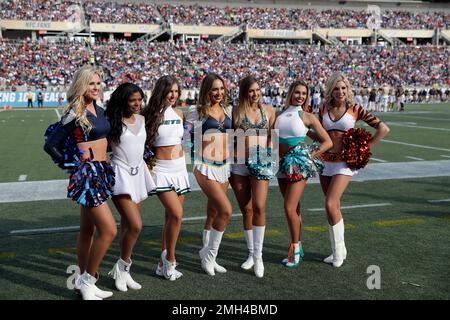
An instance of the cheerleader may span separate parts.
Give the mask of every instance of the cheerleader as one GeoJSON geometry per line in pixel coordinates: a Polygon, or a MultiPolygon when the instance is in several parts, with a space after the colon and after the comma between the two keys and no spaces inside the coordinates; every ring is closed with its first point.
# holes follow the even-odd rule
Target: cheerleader
{"type": "Polygon", "coordinates": [[[151,173],[156,187],[149,194],[157,195],[165,209],[165,222],[162,233],[162,248],[161,259],[156,269],[156,274],[172,281],[181,277],[182,273],[176,270],[175,248],[181,227],[184,199],[184,194],[190,191],[190,187],[185,158],[182,147],[182,140],[184,131],[183,124],[184,117],[182,111],[176,107],[180,94],[180,88],[178,80],[172,76],[162,76],[156,83],[148,104],[141,112],[145,119],[147,134],[146,145],[152,148],[156,161],[151,173]]]}
{"type": "Polygon", "coordinates": [[[116,223],[106,201],[112,194],[112,189],[114,185],[114,170],[107,162],[107,136],[110,130],[110,125],[104,114],[104,110],[97,103],[101,96],[102,72],[93,66],[85,66],[77,71],[67,93],[68,106],[59,124],[52,134],[48,136],[44,149],[61,166],[71,170],[67,196],[75,201],[81,206],[80,219],[80,231],[77,242],[77,255],[81,276],[77,277],[75,283],[75,289],[80,291],[84,300],[101,300],[112,296],[112,292],[100,290],[96,285],[98,277],[97,270],[117,232],[116,223]],[[61,150],[61,146],[68,137],[74,138],[80,154],[75,155],[75,163],[65,163],[67,156],[61,150]],[[97,229],[97,236],[94,240],[94,234],[97,229]]]}
{"type": "Polygon", "coordinates": [[[284,199],[284,209],[290,233],[291,239],[287,258],[282,261],[283,265],[289,268],[298,266],[303,257],[303,250],[301,242],[301,228],[302,222],[299,210],[301,196],[306,185],[308,178],[318,176],[324,166],[316,158],[325,151],[332,147],[332,143],[330,137],[313,114],[308,112],[308,106],[309,96],[308,85],[303,81],[296,81],[290,85],[286,98],[284,110],[277,116],[274,127],[279,130],[280,169],[277,175],[279,187],[284,199]],[[322,142],[318,148],[309,148],[304,143],[305,138],[308,133],[309,128],[313,128],[316,138],[322,142]]]}
{"type": "Polygon", "coordinates": [[[195,156],[194,175],[199,185],[208,198],[207,207],[207,218],[203,232],[203,247],[199,252],[202,267],[207,274],[214,276],[215,272],[225,273],[226,269],[218,264],[216,260],[222,237],[232,213],[232,207],[227,195],[228,185],[228,179],[230,175],[230,169],[227,160],[229,154],[228,147],[228,137],[227,130],[232,129],[231,108],[227,101],[227,90],[224,80],[219,75],[211,73],[207,75],[203,80],[200,88],[198,106],[191,106],[187,119],[187,130],[191,131],[194,143],[194,149],[198,149],[196,136],[201,134],[201,154],[194,151],[195,156]]]}
{"type": "Polygon", "coordinates": [[[129,288],[136,290],[141,289],[141,285],[133,280],[130,274],[132,251],[142,228],[142,223],[140,211],[142,201],[148,197],[148,193],[154,189],[154,183],[149,171],[143,160],[146,137],[144,116],[139,115],[144,97],[144,93],[140,87],[130,83],[120,85],[112,94],[105,111],[107,117],[111,125],[111,129],[108,138],[112,151],[111,163],[115,173],[115,184],[112,199],[121,217],[120,234],[120,257],[109,274],[113,277],[117,289],[125,292],[129,288]]]}
{"type": "Polygon", "coordinates": [[[319,119],[323,127],[329,134],[333,143],[333,148],[323,155],[324,163],[325,167],[320,179],[322,189],[325,196],[325,207],[327,212],[329,236],[332,250],[332,254],[328,257],[324,259],[325,263],[333,264],[334,267],[340,267],[346,258],[347,252],[344,240],[344,224],[342,214],[340,208],[340,200],[353,175],[358,171],[349,168],[343,160],[342,152],[343,150],[342,137],[347,130],[354,128],[357,121],[362,120],[375,129],[375,133],[369,142],[369,146],[377,143],[389,132],[389,128],[377,118],[368,112],[361,106],[355,105],[351,87],[347,78],[342,73],[335,73],[329,79],[327,83],[324,104],[320,107],[319,119]]]}
{"type": "Polygon", "coordinates": [[[244,232],[248,250],[248,257],[240,267],[248,271],[253,267],[255,275],[261,278],[264,274],[264,267],[262,257],[262,253],[266,220],[265,203],[267,198],[269,181],[273,176],[269,160],[266,164],[266,168],[257,163],[250,164],[248,156],[251,150],[268,150],[267,155],[271,151],[270,131],[275,120],[275,111],[271,106],[263,105],[261,99],[261,90],[258,81],[252,76],[248,76],[241,80],[239,88],[239,106],[233,110],[233,129],[241,129],[245,134],[245,156],[237,154],[237,162],[231,166],[231,173],[230,182],[243,216],[244,232]]]}

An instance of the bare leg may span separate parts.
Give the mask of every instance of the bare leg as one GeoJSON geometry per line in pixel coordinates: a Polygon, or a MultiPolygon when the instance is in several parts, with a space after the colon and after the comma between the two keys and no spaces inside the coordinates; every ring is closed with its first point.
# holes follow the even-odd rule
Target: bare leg
{"type": "Polygon", "coordinates": [[[87,272],[91,275],[95,275],[102,260],[112,242],[116,236],[117,232],[116,223],[113,217],[110,209],[106,203],[104,203],[98,207],[88,208],[88,214],[93,222],[97,228],[98,235],[94,241],[92,245],[87,266],[87,272]]]}
{"type": "Polygon", "coordinates": [[[167,255],[166,259],[171,262],[175,261],[175,250],[177,241],[181,227],[183,211],[182,202],[174,191],[159,193],[158,196],[161,202],[166,210],[166,220],[163,232],[163,250],[164,246],[167,251],[167,255]]]}
{"type": "Polygon", "coordinates": [[[92,244],[94,239],[94,234],[96,230],[94,223],[89,216],[87,208],[84,206],[80,206],[80,230],[77,241],[77,251],[78,263],[80,270],[80,274],[83,274],[87,267],[88,262],[92,244]]]}
{"type": "Polygon", "coordinates": [[[140,212],[140,205],[133,202],[129,196],[125,195],[115,196],[112,199],[121,216],[120,240],[121,256],[122,260],[128,262],[131,257],[132,251],[134,247],[138,237],[142,229],[142,222],[140,212]]]}

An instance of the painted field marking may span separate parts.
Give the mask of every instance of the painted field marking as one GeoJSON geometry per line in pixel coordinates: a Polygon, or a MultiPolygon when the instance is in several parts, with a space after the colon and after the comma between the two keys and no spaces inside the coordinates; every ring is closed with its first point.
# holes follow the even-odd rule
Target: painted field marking
{"type": "Polygon", "coordinates": [[[18,181],[26,181],[27,177],[27,175],[20,175],[18,179],[18,181]]]}
{"type": "Polygon", "coordinates": [[[22,119],[21,122],[25,122],[26,121],[22,119]]]}
{"type": "Polygon", "coordinates": [[[446,158],[450,158],[450,155],[439,155],[442,157],[446,158]]]}
{"type": "MultiPolygon", "coordinates": [[[[245,238],[244,231],[238,231],[240,232],[229,233],[225,233],[224,236],[225,238],[232,239],[241,239],[245,238]]],[[[282,233],[280,230],[276,229],[266,229],[265,232],[265,237],[269,237],[278,236],[282,234],[282,233]]]]}
{"type": "Polygon", "coordinates": [[[424,159],[416,157],[410,156],[405,156],[405,158],[406,158],[419,161],[424,161],[424,159]]]}
{"type": "Polygon", "coordinates": [[[426,223],[424,219],[416,218],[412,218],[410,219],[405,219],[385,220],[380,220],[373,222],[375,224],[379,226],[386,227],[402,225],[413,225],[426,223]]]}
{"type": "Polygon", "coordinates": [[[380,159],[372,157],[369,159],[377,162],[385,163],[388,161],[380,159]]]}
{"type": "Polygon", "coordinates": [[[76,254],[77,247],[68,247],[66,248],[49,248],[48,251],[49,254],[68,254],[66,253],[72,254],[76,254]]]}
{"type": "MultiPolygon", "coordinates": [[[[179,236],[178,243],[195,243],[201,241],[201,239],[200,235],[196,236],[192,236],[180,237],[179,236]]],[[[224,237],[228,239],[241,239],[245,238],[243,230],[239,232],[230,233],[226,233],[225,232],[224,237]]],[[[142,240],[141,243],[146,246],[160,246],[161,244],[161,239],[148,239],[146,240],[142,240]]],[[[265,237],[273,237],[281,235],[282,233],[280,230],[276,229],[269,229],[265,231],[265,237]]]]}
{"type": "Polygon", "coordinates": [[[195,243],[201,240],[200,236],[188,236],[184,237],[179,237],[178,241],[176,242],[181,243],[195,243]]]}
{"type": "Polygon", "coordinates": [[[409,146],[421,148],[435,150],[450,152],[450,149],[440,148],[428,146],[413,144],[406,143],[402,142],[389,140],[384,139],[380,141],[383,142],[397,144],[409,146]]]}
{"type": "MultiPolygon", "coordinates": [[[[10,231],[11,236],[12,235],[30,234],[43,233],[56,232],[69,231],[79,231],[79,226],[69,226],[65,227],[56,227],[50,228],[28,229],[14,230],[10,231]]],[[[182,221],[189,221],[204,220],[206,219],[206,215],[204,216],[183,218],[182,221]]],[[[232,218],[235,217],[239,217],[243,215],[241,214],[232,214],[232,218]]],[[[120,227],[120,223],[116,223],[117,227],[120,227]]]]}
{"type": "Polygon", "coordinates": [[[59,121],[61,118],[61,116],[58,110],[56,109],[54,109],[57,115],[59,121]]]}
{"type": "MultiPolygon", "coordinates": [[[[375,203],[373,204],[358,205],[348,206],[342,206],[341,209],[348,209],[359,208],[374,207],[389,206],[393,204],[389,203],[375,203]]],[[[325,211],[325,208],[310,208],[312,209],[308,209],[308,211],[325,211]]]]}
{"type": "MultiPolygon", "coordinates": [[[[410,118],[422,120],[426,120],[441,121],[450,121],[450,119],[448,118],[437,118],[429,117],[417,116],[401,114],[401,118],[410,118]]],[[[400,117],[400,114],[396,114],[399,115],[400,117]]]]}
{"type": "Polygon", "coordinates": [[[15,252],[0,252],[0,260],[7,259],[11,259],[15,258],[16,254],[15,252]]]}
{"type": "Polygon", "coordinates": [[[437,203],[446,202],[450,202],[450,199],[438,199],[436,200],[426,200],[430,203],[437,203]]]}
{"type": "Polygon", "coordinates": [[[303,230],[307,232],[327,232],[328,230],[328,226],[326,225],[322,225],[320,226],[311,226],[303,227],[303,230]]]}
{"type": "Polygon", "coordinates": [[[150,239],[148,240],[142,240],[141,243],[146,246],[157,246],[157,247],[161,246],[161,240],[159,239],[150,239]]]}
{"type": "MultiPolygon", "coordinates": [[[[328,230],[328,226],[326,225],[322,225],[320,226],[311,226],[303,227],[303,230],[307,232],[327,232],[328,230]]],[[[356,226],[352,224],[344,224],[345,229],[348,230],[356,228],[356,226]]]]}
{"type": "Polygon", "coordinates": [[[391,125],[398,126],[411,128],[424,129],[432,130],[445,131],[450,131],[450,129],[446,128],[441,128],[431,127],[421,126],[404,124],[393,122],[387,122],[387,124],[393,126],[391,125]]]}

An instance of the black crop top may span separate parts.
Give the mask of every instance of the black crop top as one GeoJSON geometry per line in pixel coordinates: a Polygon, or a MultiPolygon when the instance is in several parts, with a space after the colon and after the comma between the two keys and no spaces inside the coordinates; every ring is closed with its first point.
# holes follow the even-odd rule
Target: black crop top
{"type": "Polygon", "coordinates": [[[61,145],[68,136],[72,136],[76,143],[87,142],[97,140],[106,137],[110,130],[110,122],[105,118],[104,109],[94,104],[97,116],[86,109],[86,115],[92,126],[92,128],[88,134],[85,129],[76,123],[76,118],[75,114],[72,110],[64,115],[56,128],[48,138],[44,146],[44,150],[57,162],[61,162],[64,160],[64,156],[61,151],[61,145]]]}
{"type": "Polygon", "coordinates": [[[230,118],[226,114],[224,120],[225,121],[221,122],[210,116],[206,117],[208,118],[203,122],[202,127],[202,134],[203,134],[208,130],[213,129],[217,130],[222,133],[226,133],[227,128],[228,129],[232,129],[232,122],[230,118]]]}

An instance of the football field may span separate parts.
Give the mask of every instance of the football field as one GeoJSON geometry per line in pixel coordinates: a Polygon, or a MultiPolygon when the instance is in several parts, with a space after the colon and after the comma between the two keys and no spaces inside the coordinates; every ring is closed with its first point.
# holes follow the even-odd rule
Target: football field
{"type": "MultiPolygon", "coordinates": [[[[265,278],[257,279],[251,271],[239,269],[247,254],[241,216],[232,191],[228,193],[233,205],[233,216],[225,232],[217,261],[229,271],[210,278],[201,268],[198,254],[205,216],[206,198],[192,179],[193,191],[186,196],[183,224],[176,252],[178,268],[184,275],[181,279],[171,282],[158,277],[154,272],[159,255],[161,229],[165,211],[156,197],[151,197],[144,202],[142,209],[143,229],[134,250],[132,272],[134,279],[144,286],[140,291],[118,292],[107,274],[120,255],[117,238],[100,266],[98,287],[115,290],[112,299],[191,300],[206,300],[227,299],[240,300],[367,299],[450,299],[450,293],[450,171],[450,104],[436,104],[406,105],[406,112],[376,114],[392,129],[387,137],[372,149],[373,156],[368,166],[354,177],[342,199],[342,210],[346,226],[347,259],[341,268],[334,268],[321,260],[331,253],[322,193],[316,180],[310,181],[302,197],[303,243],[305,258],[298,268],[287,269],[280,262],[286,256],[289,245],[289,233],[283,210],[283,202],[275,180],[271,184],[267,204],[267,224],[263,255],[265,266],[265,278]]],[[[56,166],[42,149],[44,132],[48,125],[58,120],[58,111],[54,109],[0,110],[0,287],[0,299],[79,299],[67,286],[68,267],[77,263],[75,249],[80,208],[65,196],[67,175],[56,166]]],[[[111,201],[109,202],[118,223],[120,218],[111,201]]]]}

